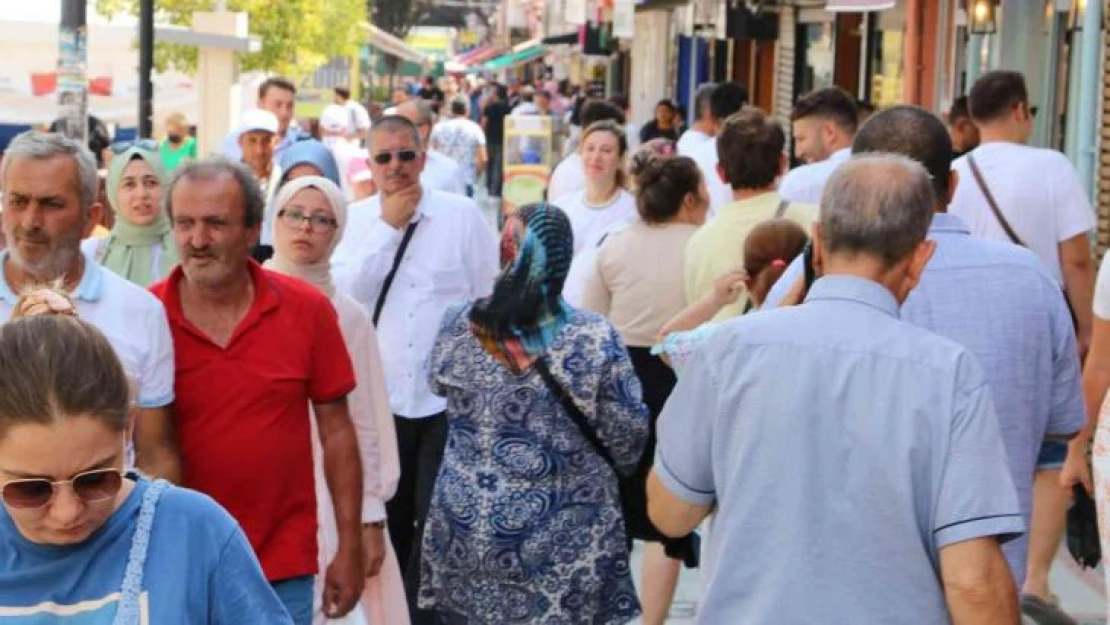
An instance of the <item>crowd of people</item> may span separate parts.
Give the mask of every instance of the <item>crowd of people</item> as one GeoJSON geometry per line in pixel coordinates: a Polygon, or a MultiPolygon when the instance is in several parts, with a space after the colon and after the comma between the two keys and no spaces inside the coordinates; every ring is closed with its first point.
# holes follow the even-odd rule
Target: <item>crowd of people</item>
{"type": "Polygon", "coordinates": [[[706,581],[700,623],[937,623],[1017,625],[1022,615],[1068,623],[1047,582],[1074,487],[1097,498],[1101,521],[1110,518],[1110,427],[1098,418],[1110,383],[1110,268],[1096,273],[1089,240],[1095,222],[1088,195],[1063,154],[1028,146],[1033,117],[1022,75],[998,70],[983,75],[944,119],[916,106],[867,112],[837,87],[800,97],[788,129],[799,166],[791,169],[786,130],[731,82],[699,88],[691,128],[667,100],[641,128],[629,123],[627,98],[573,99],[547,84],[399,89],[390,108],[372,115],[340,88],[309,136],[293,122],[294,85],[271,78],[218,155],[198,159],[182,118],[170,119],[166,140],[112,145],[105,161],[60,134],[29,132],[11,142],[0,170],[3,204],[0,359],[0,617],[62,623],[458,624],[666,622],[682,567],[699,568],[706,581]],[[565,149],[543,200],[504,216],[499,234],[473,196],[483,181],[496,197],[509,115],[549,115],[565,149]],[[640,585],[634,585],[629,557],[635,540],[645,544],[640,585]]]}

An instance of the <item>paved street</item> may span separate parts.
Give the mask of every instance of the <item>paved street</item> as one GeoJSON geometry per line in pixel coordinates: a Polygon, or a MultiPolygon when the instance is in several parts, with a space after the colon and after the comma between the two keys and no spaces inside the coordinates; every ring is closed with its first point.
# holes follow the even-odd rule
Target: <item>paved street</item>
{"type": "MultiPolygon", "coordinates": [[[[1062,607],[1082,625],[1104,625],[1106,621],[1106,598],[1101,571],[1081,571],[1062,546],[1051,576],[1052,589],[1059,596],[1062,607]]],[[[684,569],[668,623],[676,625],[689,625],[696,622],[696,614],[704,588],[700,571],[684,569]]],[[[638,544],[633,554],[633,570],[637,585],[639,584],[640,558],[641,549],[638,544]]]]}

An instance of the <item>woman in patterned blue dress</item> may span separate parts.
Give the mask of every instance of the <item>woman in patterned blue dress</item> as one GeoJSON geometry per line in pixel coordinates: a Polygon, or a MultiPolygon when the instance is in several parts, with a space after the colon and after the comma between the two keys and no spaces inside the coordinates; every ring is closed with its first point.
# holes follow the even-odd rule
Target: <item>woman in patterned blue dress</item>
{"type": "Polygon", "coordinates": [[[624,475],[634,470],[645,443],[649,423],[638,380],[617,332],[602,316],[570,308],[560,296],[573,251],[571,227],[564,213],[551,205],[528,205],[508,219],[502,238],[503,272],[490,297],[447,311],[430,362],[431,389],[448,399],[449,429],[444,457],[430,505],[423,544],[419,606],[436,610],[449,621],[474,625],[522,623],[607,625],[630,622],[640,610],[630,573],[628,548],[619,500],[617,473],[602,454],[608,455],[624,475]],[[538,371],[544,366],[582,414],[592,434],[585,434],[538,371]]]}

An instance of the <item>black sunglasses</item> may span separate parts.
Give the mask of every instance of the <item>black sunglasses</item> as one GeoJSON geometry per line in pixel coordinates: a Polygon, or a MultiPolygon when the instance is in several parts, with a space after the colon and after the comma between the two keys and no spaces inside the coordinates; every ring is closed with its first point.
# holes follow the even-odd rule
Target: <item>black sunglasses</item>
{"type": "Polygon", "coordinates": [[[14,509],[36,509],[45,506],[52,500],[60,486],[68,484],[79,498],[86,503],[96,503],[111,499],[117,495],[122,487],[123,473],[117,469],[100,469],[80,473],[67,480],[52,481],[44,478],[20,479],[7,482],[2,485],[2,499],[7,506],[14,509]]]}
{"type": "Polygon", "coordinates": [[[139,139],[131,141],[122,141],[111,144],[110,149],[115,154],[122,154],[133,147],[137,147],[146,151],[156,151],[159,147],[157,141],[150,139],[139,139]]]}
{"type": "Polygon", "coordinates": [[[401,150],[394,152],[385,151],[374,154],[372,158],[374,162],[380,165],[388,165],[392,160],[395,154],[400,162],[405,163],[409,163],[415,161],[418,156],[418,151],[407,149],[409,150],[401,150]]]}

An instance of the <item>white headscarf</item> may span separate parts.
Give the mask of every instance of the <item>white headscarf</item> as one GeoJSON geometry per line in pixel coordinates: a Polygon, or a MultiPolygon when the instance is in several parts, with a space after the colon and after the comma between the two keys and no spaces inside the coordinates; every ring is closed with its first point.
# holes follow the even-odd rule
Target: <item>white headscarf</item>
{"type": "MultiPolygon", "coordinates": [[[[333,230],[326,254],[321,261],[311,264],[297,263],[283,256],[275,238],[274,256],[263,264],[266,268],[276,272],[298,278],[318,288],[330,298],[334,295],[335,289],[330,270],[330,258],[342,238],[347,221],[347,200],[339,187],[326,178],[318,176],[305,176],[290,181],[280,188],[274,202],[274,208],[272,219],[276,222],[278,213],[301,191],[307,188],[316,188],[324,194],[333,209],[338,226],[333,230]]],[[[271,227],[276,229],[276,223],[271,223],[271,227]]]]}

